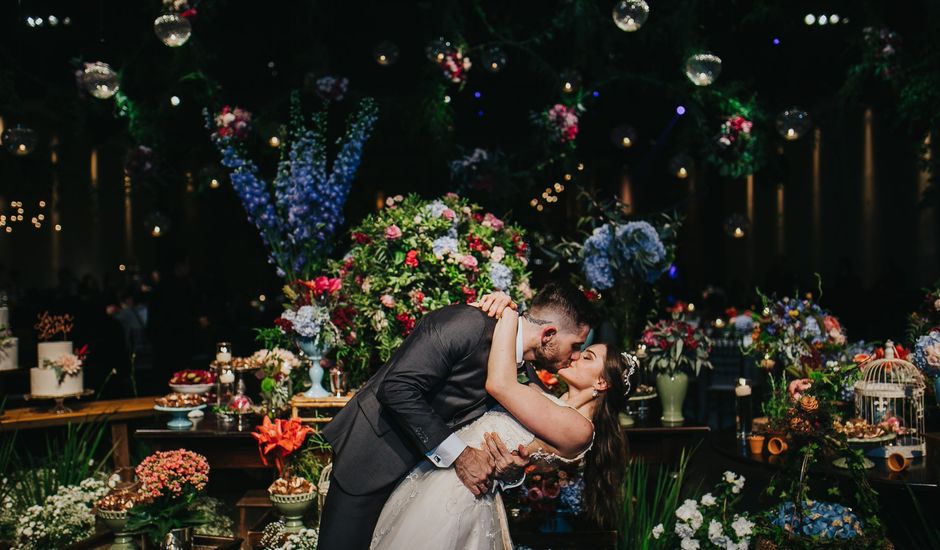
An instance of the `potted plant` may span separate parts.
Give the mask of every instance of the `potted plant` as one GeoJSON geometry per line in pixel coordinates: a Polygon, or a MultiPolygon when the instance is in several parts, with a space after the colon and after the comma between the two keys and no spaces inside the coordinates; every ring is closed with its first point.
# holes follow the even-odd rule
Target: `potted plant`
{"type": "Polygon", "coordinates": [[[256,428],[252,435],[257,440],[262,461],[265,465],[269,465],[269,459],[273,461],[279,476],[268,488],[270,500],[284,517],[287,532],[299,532],[303,527],[302,517],[316,497],[316,487],[313,481],[295,474],[293,461],[289,460],[295,452],[302,448],[307,437],[314,430],[302,424],[299,419],[277,419],[272,422],[268,417],[264,417],[262,424],[256,428]]]}
{"type": "Polygon", "coordinates": [[[134,506],[130,511],[126,527],[127,531],[143,533],[149,541],[163,548],[169,543],[176,543],[175,548],[192,548],[192,527],[207,522],[202,514],[191,510],[192,501],[206,488],[210,469],[207,459],[202,455],[183,449],[157,452],[147,457],[137,466],[135,473],[141,485],[140,492],[147,500],[134,506]]]}
{"type": "Polygon", "coordinates": [[[664,319],[647,325],[641,338],[641,343],[646,346],[646,352],[649,357],[648,364],[652,371],[656,371],[656,386],[663,408],[662,422],[671,424],[683,422],[682,406],[688,387],[688,371],[697,376],[702,368],[712,368],[709,358],[712,343],[702,330],[694,327],[686,321],[682,313],[673,313],[672,319],[664,319]]]}

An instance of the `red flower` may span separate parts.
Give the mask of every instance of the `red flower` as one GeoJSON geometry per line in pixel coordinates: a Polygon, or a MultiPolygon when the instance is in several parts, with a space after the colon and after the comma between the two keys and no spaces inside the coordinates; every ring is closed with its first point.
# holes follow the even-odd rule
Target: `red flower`
{"type": "Polygon", "coordinates": [[[279,475],[283,478],[284,461],[286,457],[301,448],[308,434],[314,432],[311,428],[303,425],[299,419],[292,419],[288,420],[276,419],[273,424],[268,417],[264,416],[262,425],[256,427],[252,435],[258,443],[262,461],[264,465],[268,465],[267,459],[270,454],[277,468],[279,475]]]}
{"type": "Polygon", "coordinates": [[[558,384],[558,378],[552,373],[546,370],[537,370],[536,373],[540,381],[549,389],[551,389],[558,384]]]}
{"type": "Polygon", "coordinates": [[[465,297],[465,302],[470,303],[475,301],[477,294],[476,290],[467,286],[463,286],[462,291],[465,297]]]}
{"type": "Polygon", "coordinates": [[[352,320],[355,315],[356,311],[353,307],[343,307],[333,310],[331,316],[331,320],[338,329],[343,330],[352,327],[352,320]]]}
{"type": "Polygon", "coordinates": [[[482,215],[478,213],[474,213],[473,212],[472,217],[477,223],[482,223],[483,219],[484,219],[483,215],[482,215]]]}
{"type": "Polygon", "coordinates": [[[341,288],[341,280],[338,278],[329,278],[325,276],[320,276],[313,280],[309,281],[299,281],[302,285],[311,290],[314,296],[319,297],[326,293],[333,294],[341,288]]]}
{"type": "Polygon", "coordinates": [[[407,252],[404,264],[409,267],[414,268],[419,265],[418,254],[417,250],[411,250],[407,252]]]}
{"type": "Polygon", "coordinates": [[[730,318],[738,317],[737,316],[737,311],[735,307],[730,307],[725,310],[725,315],[730,318]]]}
{"type": "Polygon", "coordinates": [[[471,251],[475,251],[484,252],[487,248],[487,247],[480,238],[473,235],[468,235],[466,239],[468,243],[468,246],[471,251]]]}
{"type": "Polygon", "coordinates": [[[274,321],[275,326],[279,327],[282,331],[286,333],[290,333],[293,329],[293,323],[289,320],[281,317],[277,317],[274,321]]]}
{"type": "Polygon", "coordinates": [[[596,301],[599,297],[599,295],[596,291],[592,290],[587,290],[583,291],[585,298],[592,302],[596,301]]]}
{"type": "Polygon", "coordinates": [[[415,319],[406,313],[400,313],[396,315],[396,318],[402,325],[404,335],[408,335],[412,332],[414,328],[416,323],[415,319]]]}
{"type": "Polygon", "coordinates": [[[361,245],[365,244],[369,244],[371,242],[371,238],[367,235],[363,233],[359,232],[353,232],[351,236],[354,242],[361,245]]]}

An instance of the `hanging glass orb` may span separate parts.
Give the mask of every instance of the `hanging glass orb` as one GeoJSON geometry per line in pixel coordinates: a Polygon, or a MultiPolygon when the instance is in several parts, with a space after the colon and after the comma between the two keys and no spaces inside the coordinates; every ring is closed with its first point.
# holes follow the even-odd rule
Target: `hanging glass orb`
{"type": "Polygon", "coordinates": [[[156,36],[166,45],[170,47],[179,47],[186,43],[191,36],[192,28],[188,19],[177,14],[166,14],[160,16],[154,20],[153,27],[156,36]]]}
{"type": "Polygon", "coordinates": [[[812,122],[808,113],[796,107],[792,107],[785,110],[776,117],[776,127],[781,136],[790,141],[798,139],[807,133],[812,127],[812,122]]]}
{"type": "Polygon", "coordinates": [[[688,155],[683,152],[672,157],[669,163],[669,172],[677,178],[680,179],[686,179],[691,175],[694,169],[694,160],[688,155]]]}
{"type": "Polygon", "coordinates": [[[373,51],[373,59],[381,66],[389,66],[395,64],[399,57],[399,50],[396,44],[389,41],[383,41],[376,46],[373,51]]]}
{"type": "Polygon", "coordinates": [[[151,237],[158,238],[164,235],[170,228],[171,224],[170,219],[159,211],[154,211],[145,218],[144,224],[151,237]]]}
{"type": "Polygon", "coordinates": [[[720,58],[710,53],[702,53],[691,56],[686,63],[685,72],[690,81],[697,86],[707,86],[713,83],[719,77],[721,70],[722,62],[720,58]]]}
{"type": "Polygon", "coordinates": [[[17,156],[25,156],[31,153],[35,148],[38,141],[38,137],[36,132],[29,128],[19,126],[15,126],[4,131],[2,138],[3,145],[9,152],[17,156]]]}
{"type": "Polygon", "coordinates": [[[505,52],[499,46],[491,46],[483,51],[481,55],[481,59],[484,69],[492,73],[497,73],[503,69],[507,64],[508,58],[505,52]]]}
{"type": "Polygon", "coordinates": [[[730,237],[734,239],[741,239],[747,236],[747,235],[750,230],[750,222],[747,217],[738,213],[736,213],[729,216],[724,220],[723,227],[725,233],[730,237]]]}
{"type": "Polygon", "coordinates": [[[570,94],[579,90],[582,85],[582,79],[580,73],[573,69],[564,70],[560,75],[561,89],[563,93],[570,94]]]}
{"type": "Polygon", "coordinates": [[[425,51],[427,58],[433,62],[440,63],[449,55],[455,53],[455,50],[451,42],[442,37],[433,40],[426,46],[425,51]]]}
{"type": "Polygon", "coordinates": [[[624,149],[628,149],[632,147],[636,141],[637,137],[636,131],[632,126],[626,125],[622,125],[612,129],[610,136],[612,143],[617,147],[624,149]]]}
{"type": "Polygon", "coordinates": [[[645,0],[623,0],[616,4],[613,10],[613,20],[617,27],[626,32],[633,32],[640,29],[647,19],[649,15],[649,6],[645,0]]]}
{"type": "Polygon", "coordinates": [[[113,96],[118,90],[120,86],[118,75],[108,64],[101,62],[86,63],[82,78],[82,82],[86,90],[95,97],[101,99],[107,99],[113,96]]]}

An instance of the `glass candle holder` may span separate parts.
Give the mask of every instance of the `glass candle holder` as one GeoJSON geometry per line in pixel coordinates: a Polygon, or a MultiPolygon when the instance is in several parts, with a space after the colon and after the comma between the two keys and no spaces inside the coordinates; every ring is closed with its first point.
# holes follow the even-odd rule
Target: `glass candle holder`
{"type": "Polygon", "coordinates": [[[739,378],[736,383],[734,388],[735,398],[735,426],[737,438],[744,441],[750,433],[752,418],[752,390],[749,379],[739,378]]]}

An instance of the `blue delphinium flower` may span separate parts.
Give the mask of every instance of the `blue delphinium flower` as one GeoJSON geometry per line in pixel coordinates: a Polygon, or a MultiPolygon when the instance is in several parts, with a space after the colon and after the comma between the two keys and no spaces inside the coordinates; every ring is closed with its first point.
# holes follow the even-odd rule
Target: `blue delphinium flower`
{"type": "Polygon", "coordinates": [[[488,273],[495,289],[497,290],[504,291],[508,289],[512,282],[512,272],[508,267],[500,263],[490,262],[488,265],[488,273]]]}

